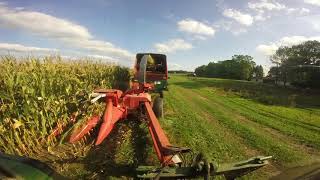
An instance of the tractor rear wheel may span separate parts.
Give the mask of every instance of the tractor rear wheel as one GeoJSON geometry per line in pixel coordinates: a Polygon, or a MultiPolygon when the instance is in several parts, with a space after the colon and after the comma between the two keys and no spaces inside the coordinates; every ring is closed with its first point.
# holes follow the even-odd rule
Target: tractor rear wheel
{"type": "Polygon", "coordinates": [[[159,97],[156,97],[153,104],[153,110],[157,118],[163,118],[164,114],[163,113],[163,98],[159,97]]]}

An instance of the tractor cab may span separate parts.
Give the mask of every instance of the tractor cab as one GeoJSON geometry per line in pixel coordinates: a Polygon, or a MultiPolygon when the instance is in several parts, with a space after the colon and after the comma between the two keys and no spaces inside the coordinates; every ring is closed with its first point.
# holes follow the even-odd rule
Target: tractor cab
{"type": "Polygon", "coordinates": [[[144,53],[140,53],[136,55],[136,62],[134,68],[135,71],[134,78],[137,81],[142,81],[146,83],[149,83],[154,85],[154,92],[156,92],[162,94],[162,91],[167,89],[167,83],[168,75],[167,66],[166,55],[162,54],[144,53]],[[143,80],[141,80],[141,76],[143,76],[143,80]]]}

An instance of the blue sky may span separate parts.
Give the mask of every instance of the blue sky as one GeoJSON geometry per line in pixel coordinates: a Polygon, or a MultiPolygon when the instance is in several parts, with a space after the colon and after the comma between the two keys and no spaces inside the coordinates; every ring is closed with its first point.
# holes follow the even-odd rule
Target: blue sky
{"type": "Polygon", "coordinates": [[[167,54],[170,69],[178,69],[191,70],[200,65],[213,61],[229,59],[235,54],[247,54],[253,56],[257,64],[263,64],[267,69],[270,65],[268,58],[280,46],[290,46],[308,40],[320,40],[320,0],[239,0],[235,1],[229,0],[164,0],[160,1],[144,0],[128,1],[120,0],[71,0],[67,1],[59,0],[52,1],[46,0],[16,0],[0,1],[0,54],[30,55],[41,56],[51,54],[59,54],[64,57],[69,58],[89,57],[93,59],[99,59],[115,62],[127,66],[132,66],[134,55],[139,52],[158,52],[167,54]]]}

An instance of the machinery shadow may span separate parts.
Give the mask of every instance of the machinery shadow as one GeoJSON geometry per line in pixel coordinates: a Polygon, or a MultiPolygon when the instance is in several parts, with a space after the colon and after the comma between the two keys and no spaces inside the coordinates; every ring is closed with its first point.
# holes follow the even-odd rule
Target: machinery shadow
{"type": "Polygon", "coordinates": [[[145,164],[147,160],[148,156],[147,148],[150,144],[148,136],[148,132],[140,125],[143,123],[136,119],[128,119],[121,122],[117,124],[115,128],[109,136],[105,139],[103,143],[98,146],[93,146],[87,155],[83,160],[85,170],[91,172],[84,179],[108,179],[114,177],[121,177],[132,178],[136,177],[135,168],[140,164],[145,164]],[[123,145],[124,141],[129,141],[133,149],[131,150],[133,157],[129,157],[134,161],[127,162],[123,162],[119,163],[116,159],[120,156],[128,156],[128,154],[119,154],[118,149],[123,145]],[[129,132],[131,133],[128,140],[125,134],[129,132]]]}

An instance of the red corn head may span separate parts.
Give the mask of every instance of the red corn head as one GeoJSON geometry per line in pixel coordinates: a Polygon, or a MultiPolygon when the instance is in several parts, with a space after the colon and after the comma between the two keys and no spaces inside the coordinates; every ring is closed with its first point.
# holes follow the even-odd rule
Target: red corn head
{"type": "Polygon", "coordinates": [[[89,131],[95,127],[100,119],[100,117],[98,116],[95,116],[91,117],[89,121],[88,121],[86,125],[79,129],[74,132],[71,136],[69,140],[70,143],[73,143],[79,140],[83,137],[88,133],[89,133],[89,131]]]}
{"type": "Polygon", "coordinates": [[[69,122],[65,123],[60,123],[58,122],[56,126],[48,137],[48,139],[53,138],[51,137],[55,137],[61,134],[66,127],[67,126],[72,123],[72,124],[75,123],[76,119],[76,115],[74,113],[70,118],[69,122]]]}
{"type": "Polygon", "coordinates": [[[123,116],[124,111],[122,108],[114,107],[112,103],[112,99],[108,99],[107,106],[104,115],[103,119],[103,123],[101,125],[97,139],[95,145],[97,145],[101,144],[104,139],[108,136],[114,127],[115,123],[123,116]]]}

